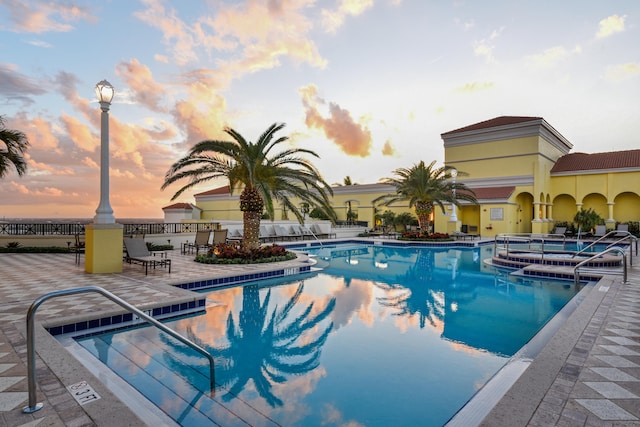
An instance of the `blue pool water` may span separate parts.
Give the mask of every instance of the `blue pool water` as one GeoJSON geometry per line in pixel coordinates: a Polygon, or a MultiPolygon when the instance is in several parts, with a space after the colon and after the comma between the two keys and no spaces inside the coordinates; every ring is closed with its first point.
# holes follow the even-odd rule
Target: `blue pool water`
{"type": "Polygon", "coordinates": [[[144,327],[81,338],[80,344],[182,425],[248,425],[325,426],[350,424],[356,426],[439,426],[447,422],[534,334],[578,292],[565,282],[524,281],[493,273],[480,259],[487,256],[478,249],[431,249],[349,245],[314,250],[325,271],[293,278],[258,282],[209,292],[206,313],[166,323],[207,349],[215,358],[215,393],[209,394],[209,371],[207,359],[154,328],[144,327]]]}

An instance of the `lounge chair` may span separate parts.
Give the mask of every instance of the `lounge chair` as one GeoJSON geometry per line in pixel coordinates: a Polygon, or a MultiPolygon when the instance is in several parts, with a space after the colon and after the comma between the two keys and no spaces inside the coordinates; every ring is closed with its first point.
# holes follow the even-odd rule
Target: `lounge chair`
{"type": "Polygon", "coordinates": [[[605,236],[606,232],[606,226],[604,225],[596,225],[595,230],[593,234],[594,237],[601,237],[605,236]]]}
{"type": "Polygon", "coordinates": [[[552,234],[561,235],[565,235],[567,231],[567,227],[561,226],[556,226],[552,234]]]}
{"type": "Polygon", "coordinates": [[[243,231],[239,229],[234,229],[229,232],[227,238],[228,241],[233,243],[234,244],[239,245],[242,243],[243,239],[243,231]]]}
{"type": "Polygon", "coordinates": [[[193,249],[197,250],[196,251],[196,256],[201,248],[210,248],[209,240],[211,232],[210,230],[200,230],[196,232],[195,242],[186,242],[182,245],[182,249],[181,253],[184,254],[188,253],[192,253],[193,249]]]}
{"type": "Polygon", "coordinates": [[[274,240],[290,240],[297,239],[298,236],[296,234],[289,232],[279,225],[273,225],[273,230],[276,236],[274,240]]]}
{"type": "Polygon", "coordinates": [[[274,236],[270,233],[267,230],[266,226],[260,226],[259,231],[259,241],[262,243],[268,242],[272,241],[272,240],[274,236]]]}
{"type": "Polygon", "coordinates": [[[135,263],[143,265],[145,269],[145,275],[148,275],[148,268],[150,264],[155,270],[156,266],[168,267],[168,272],[171,273],[171,259],[163,257],[156,257],[150,252],[143,238],[128,238],[129,237],[123,239],[126,252],[125,261],[129,263],[135,263]]]}
{"type": "Polygon", "coordinates": [[[214,246],[218,244],[223,244],[227,243],[228,229],[221,229],[217,230],[213,230],[213,237],[212,246],[214,246]]]}
{"type": "Polygon", "coordinates": [[[627,235],[628,233],[629,225],[627,224],[618,224],[616,230],[618,232],[620,232],[615,235],[617,237],[622,237],[627,235]]]}
{"type": "Polygon", "coordinates": [[[459,231],[455,231],[450,235],[456,240],[465,240],[470,239],[468,240],[473,240],[477,237],[480,237],[476,234],[472,234],[466,233],[459,231]]]}

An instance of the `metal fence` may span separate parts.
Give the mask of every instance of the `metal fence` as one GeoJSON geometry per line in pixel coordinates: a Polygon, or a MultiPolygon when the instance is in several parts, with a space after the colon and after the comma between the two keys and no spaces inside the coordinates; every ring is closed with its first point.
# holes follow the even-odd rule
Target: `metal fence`
{"type": "MultiPolygon", "coordinates": [[[[66,235],[85,234],[85,226],[88,224],[72,223],[0,223],[0,235],[66,235]]],[[[124,228],[123,233],[125,235],[167,234],[190,233],[194,233],[200,230],[212,230],[218,228],[218,223],[208,223],[195,222],[191,223],[140,223],[122,224],[124,228]]]]}

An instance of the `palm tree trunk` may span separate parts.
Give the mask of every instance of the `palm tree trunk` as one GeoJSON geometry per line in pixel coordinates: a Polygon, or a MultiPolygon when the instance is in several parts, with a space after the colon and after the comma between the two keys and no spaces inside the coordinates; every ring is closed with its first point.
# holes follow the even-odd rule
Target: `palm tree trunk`
{"type": "Polygon", "coordinates": [[[243,211],[243,249],[251,249],[258,248],[260,245],[259,237],[261,216],[261,212],[247,211],[243,211]]]}
{"type": "Polygon", "coordinates": [[[415,210],[421,232],[428,235],[430,222],[429,217],[434,207],[431,204],[423,202],[417,202],[415,206],[415,210]]]}

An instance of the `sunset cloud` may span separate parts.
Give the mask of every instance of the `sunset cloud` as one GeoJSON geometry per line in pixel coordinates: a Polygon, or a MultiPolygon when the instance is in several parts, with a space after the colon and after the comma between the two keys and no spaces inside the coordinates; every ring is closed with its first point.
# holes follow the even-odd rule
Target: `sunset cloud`
{"type": "Polygon", "coordinates": [[[77,147],[85,151],[92,152],[96,151],[100,144],[100,140],[99,136],[92,133],[88,126],[81,122],[75,117],[67,115],[62,115],[60,119],[67,134],[77,147]]]}
{"type": "Polygon", "coordinates": [[[382,150],[383,157],[384,156],[393,156],[396,152],[395,148],[390,140],[386,140],[384,144],[382,150]]]}
{"type": "Polygon", "coordinates": [[[33,104],[31,95],[43,95],[46,91],[38,80],[23,74],[18,71],[18,66],[11,64],[0,64],[0,93],[9,100],[15,100],[25,104],[33,104]]]}
{"type": "Polygon", "coordinates": [[[9,13],[9,17],[13,25],[12,30],[18,32],[38,33],[49,32],[66,32],[71,31],[74,27],[69,23],[85,20],[83,21],[94,22],[97,20],[90,12],[87,8],[72,3],[55,1],[55,0],[45,2],[32,0],[5,0],[0,3],[0,8],[3,7],[7,9],[9,13]]]}
{"type": "Polygon", "coordinates": [[[596,34],[596,38],[605,38],[619,32],[623,32],[625,29],[625,22],[626,16],[613,15],[603,19],[599,23],[599,28],[596,34]]]}
{"type": "Polygon", "coordinates": [[[500,35],[505,28],[500,28],[500,29],[492,31],[489,37],[480,40],[473,43],[473,51],[475,55],[484,58],[486,62],[490,63],[494,60],[493,53],[495,46],[493,43],[500,35]]]}
{"type": "Polygon", "coordinates": [[[494,82],[471,82],[464,85],[456,89],[460,92],[467,93],[473,93],[490,89],[494,86],[494,82]]]}
{"type": "Polygon", "coordinates": [[[370,153],[372,145],[372,139],[371,132],[364,123],[356,123],[348,110],[341,108],[338,104],[330,102],[328,103],[317,95],[317,87],[314,85],[309,85],[299,89],[305,111],[305,122],[307,127],[319,129],[323,130],[326,137],[333,141],[345,154],[363,157],[367,157],[370,153]],[[328,118],[323,117],[322,113],[319,111],[319,107],[328,105],[328,118]]]}
{"type": "Polygon", "coordinates": [[[623,64],[613,65],[607,68],[605,76],[607,80],[616,81],[620,81],[629,78],[640,76],[640,63],[627,63],[623,64]]]}
{"type": "Polygon", "coordinates": [[[128,62],[121,62],[117,65],[116,72],[125,82],[131,90],[133,94],[133,99],[148,108],[154,111],[165,111],[166,109],[160,106],[160,104],[165,94],[164,86],[156,82],[153,77],[151,70],[146,66],[141,64],[135,57],[128,62]]]}
{"type": "Polygon", "coordinates": [[[168,9],[164,7],[162,0],[142,0],[142,3],[146,6],[145,10],[133,13],[138,19],[150,26],[159,29],[163,36],[163,41],[169,50],[174,61],[179,65],[185,65],[191,62],[196,62],[198,57],[194,50],[195,42],[189,28],[177,15],[176,11],[172,8],[168,9]]]}
{"type": "Polygon", "coordinates": [[[528,61],[533,64],[544,67],[551,66],[564,58],[568,56],[568,52],[564,47],[560,46],[554,46],[556,47],[549,48],[545,50],[541,53],[529,56],[527,58],[528,61]]]}
{"type": "Polygon", "coordinates": [[[365,12],[365,11],[373,6],[373,0],[340,0],[337,10],[333,10],[323,9],[321,13],[322,15],[322,25],[325,31],[332,33],[337,31],[338,28],[342,26],[347,16],[357,16],[365,12]]]}

